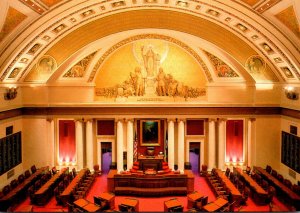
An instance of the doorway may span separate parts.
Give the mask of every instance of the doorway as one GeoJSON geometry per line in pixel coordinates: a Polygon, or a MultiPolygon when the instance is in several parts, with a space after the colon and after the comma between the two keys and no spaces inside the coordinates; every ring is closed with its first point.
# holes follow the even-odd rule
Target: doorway
{"type": "Polygon", "coordinates": [[[101,169],[103,174],[108,174],[112,163],[112,143],[110,142],[101,142],[101,169]]]}
{"type": "Polygon", "coordinates": [[[198,173],[200,170],[200,142],[190,142],[189,150],[189,154],[190,158],[191,169],[193,173],[198,173]]]}

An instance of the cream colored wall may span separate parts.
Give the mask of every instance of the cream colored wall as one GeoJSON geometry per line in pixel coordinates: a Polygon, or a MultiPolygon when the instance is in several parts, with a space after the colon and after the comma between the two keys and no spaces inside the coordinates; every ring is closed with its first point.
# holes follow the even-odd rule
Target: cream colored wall
{"type": "MultiPolygon", "coordinates": [[[[13,126],[13,132],[15,133],[21,131],[22,131],[22,146],[25,144],[23,136],[24,134],[23,129],[22,118],[20,117],[14,117],[16,118],[4,120],[0,121],[0,138],[4,138],[6,135],[6,127],[11,126],[13,126]]],[[[17,178],[19,174],[23,173],[24,168],[24,164],[25,156],[23,151],[22,156],[22,163],[17,166],[13,168],[15,174],[7,180],[7,173],[4,173],[4,174],[0,176],[0,191],[6,185],[10,183],[13,179],[17,178]]]]}
{"type": "MultiPolygon", "coordinates": [[[[297,134],[298,132],[297,136],[300,137],[300,119],[295,119],[288,117],[283,116],[281,120],[281,131],[290,132],[290,125],[296,126],[298,129],[297,134]]],[[[300,181],[300,174],[298,173],[296,173],[296,179],[292,178],[294,177],[289,176],[289,172],[290,168],[281,163],[280,164],[278,171],[280,173],[286,178],[292,181],[292,183],[297,183],[295,182],[300,181]]],[[[280,160],[281,162],[281,157],[280,160]]]]}
{"type": "Polygon", "coordinates": [[[257,117],[255,123],[255,129],[256,129],[254,146],[253,155],[252,157],[254,166],[260,166],[265,168],[267,164],[273,166],[271,167],[279,171],[280,165],[280,155],[281,134],[280,132],[281,120],[280,116],[268,117],[257,117]]]}
{"type": "MultiPolygon", "coordinates": [[[[16,104],[20,107],[23,102],[23,106],[39,106],[58,105],[64,105],[69,106],[73,104],[79,105],[84,104],[95,105],[101,103],[108,103],[106,102],[102,102],[94,101],[94,86],[72,86],[30,87],[25,86],[21,88],[23,94],[21,100],[12,101],[5,103],[4,107],[9,108],[15,108],[16,104]],[[13,103],[11,107],[9,103],[13,103]]],[[[245,105],[253,106],[253,104],[264,105],[279,105],[282,98],[282,94],[280,87],[276,86],[272,89],[264,88],[255,91],[255,86],[247,86],[243,84],[234,85],[211,84],[207,86],[207,96],[202,100],[197,102],[201,105],[221,104],[238,105],[245,105]]],[[[110,103],[114,103],[114,100],[110,100],[110,103]]],[[[123,123],[126,127],[126,122],[123,123]]],[[[297,105],[296,101],[294,105],[297,105]]]]}

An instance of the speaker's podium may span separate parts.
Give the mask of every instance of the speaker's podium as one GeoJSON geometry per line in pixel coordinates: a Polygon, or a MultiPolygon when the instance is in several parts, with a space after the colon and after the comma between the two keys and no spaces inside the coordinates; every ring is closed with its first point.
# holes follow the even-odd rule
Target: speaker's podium
{"type": "Polygon", "coordinates": [[[153,169],[157,171],[162,170],[162,162],[164,161],[164,157],[163,155],[149,156],[140,155],[138,158],[139,164],[139,170],[143,170],[144,171],[148,169],[153,169]]]}

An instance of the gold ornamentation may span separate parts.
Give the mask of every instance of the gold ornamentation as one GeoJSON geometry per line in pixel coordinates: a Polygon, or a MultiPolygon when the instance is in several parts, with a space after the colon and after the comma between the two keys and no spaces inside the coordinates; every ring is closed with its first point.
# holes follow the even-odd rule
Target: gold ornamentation
{"type": "Polygon", "coordinates": [[[96,52],[93,53],[83,59],[75,65],[63,75],[63,77],[68,78],[73,78],[80,77],[80,78],[84,76],[85,74],[86,69],[88,65],[96,53],[96,52]]]}
{"type": "Polygon", "coordinates": [[[31,55],[33,55],[39,50],[42,45],[40,43],[36,43],[27,53],[31,55]]]}
{"type": "Polygon", "coordinates": [[[61,24],[52,31],[57,34],[58,33],[60,32],[67,27],[65,24],[61,24]]]}
{"type": "Polygon", "coordinates": [[[275,58],[274,57],[274,61],[277,63],[282,63],[284,61],[279,57],[275,58]]]}
{"type": "Polygon", "coordinates": [[[95,11],[93,10],[89,10],[84,12],[80,15],[83,17],[84,17],[84,18],[89,16],[95,14],[95,11]]]}
{"type": "Polygon", "coordinates": [[[22,58],[20,61],[20,63],[22,63],[26,64],[28,62],[28,58],[22,58]]]}
{"type": "Polygon", "coordinates": [[[258,55],[254,55],[250,57],[249,57],[246,62],[245,66],[246,68],[249,72],[249,73],[254,74],[262,73],[264,72],[266,67],[266,63],[263,58],[258,55]]]}
{"type": "Polygon", "coordinates": [[[293,74],[292,73],[288,67],[281,67],[281,69],[287,78],[294,78],[293,74]]]}
{"type": "Polygon", "coordinates": [[[220,13],[215,10],[210,9],[205,12],[213,16],[218,17],[219,17],[220,13]]]}
{"type": "Polygon", "coordinates": [[[12,72],[10,74],[8,78],[13,79],[11,78],[16,78],[19,73],[20,73],[21,69],[22,68],[16,67],[18,68],[14,68],[12,72]]]}
{"type": "Polygon", "coordinates": [[[186,1],[177,1],[176,4],[176,6],[185,7],[187,8],[189,5],[186,1]]]}
{"type": "Polygon", "coordinates": [[[237,28],[243,32],[246,32],[248,30],[247,27],[240,23],[239,22],[236,26],[237,28]]]}
{"type": "Polygon", "coordinates": [[[114,2],[111,4],[113,8],[117,7],[126,6],[126,5],[125,1],[117,1],[119,2],[114,2]]]}
{"type": "Polygon", "coordinates": [[[46,37],[45,35],[42,39],[46,41],[48,41],[52,38],[51,37],[46,35],[46,37]]]}
{"type": "Polygon", "coordinates": [[[9,34],[22,22],[27,18],[27,16],[19,11],[13,8],[14,7],[9,7],[5,21],[2,26],[1,32],[0,35],[0,42],[9,34]]]}
{"type": "Polygon", "coordinates": [[[272,48],[266,43],[262,43],[261,45],[264,50],[269,54],[273,54],[274,52],[272,48]]]}
{"type": "Polygon", "coordinates": [[[234,71],[226,64],[221,60],[217,57],[205,51],[204,51],[212,63],[215,69],[215,72],[218,77],[239,77],[239,75],[234,71]]]}

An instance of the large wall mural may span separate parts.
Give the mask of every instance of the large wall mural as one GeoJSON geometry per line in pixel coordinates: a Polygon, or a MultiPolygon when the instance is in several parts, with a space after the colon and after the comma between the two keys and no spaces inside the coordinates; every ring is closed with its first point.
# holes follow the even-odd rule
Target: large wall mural
{"type": "Polygon", "coordinates": [[[142,39],[126,45],[119,50],[107,59],[106,63],[101,67],[96,82],[96,88],[95,93],[97,101],[102,98],[113,98],[117,101],[129,99],[129,101],[140,100],[170,100],[178,99],[183,100],[195,99],[206,95],[205,85],[206,81],[205,77],[198,63],[185,51],[176,45],[169,42],[157,39],[142,39]],[[160,99],[154,99],[158,97],[160,99]]]}

